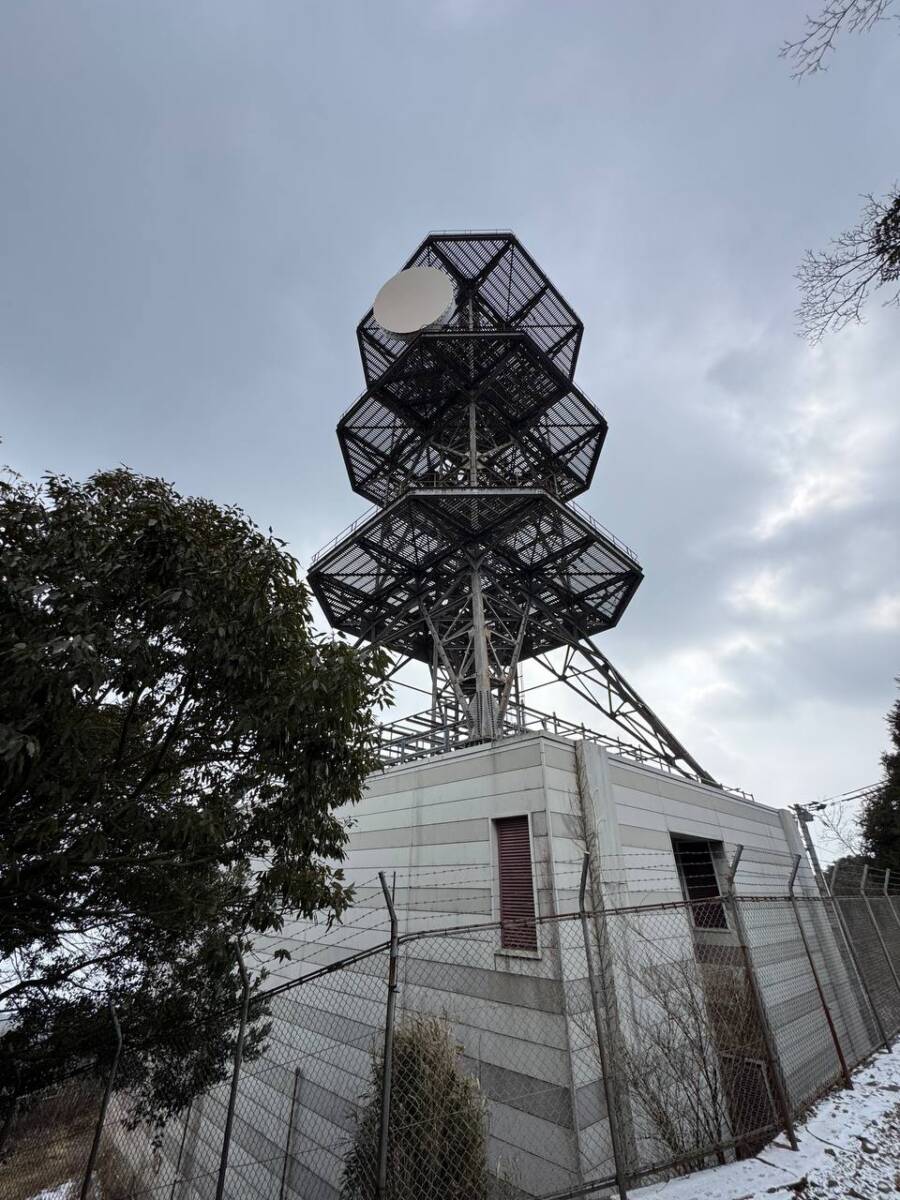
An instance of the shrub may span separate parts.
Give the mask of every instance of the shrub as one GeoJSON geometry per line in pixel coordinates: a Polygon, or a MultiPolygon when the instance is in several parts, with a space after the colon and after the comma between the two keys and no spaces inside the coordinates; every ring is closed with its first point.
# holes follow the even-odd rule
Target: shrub
{"type": "MultiPolygon", "coordinates": [[[[434,1017],[408,1016],[398,1026],[394,1035],[386,1200],[484,1200],[487,1194],[485,1130],[485,1106],[477,1082],[463,1072],[458,1062],[459,1048],[453,1042],[448,1022],[434,1017]]],[[[374,1056],[370,1089],[359,1115],[353,1145],[345,1161],[341,1200],[373,1200],[376,1193],[383,1071],[383,1056],[374,1056]]]]}

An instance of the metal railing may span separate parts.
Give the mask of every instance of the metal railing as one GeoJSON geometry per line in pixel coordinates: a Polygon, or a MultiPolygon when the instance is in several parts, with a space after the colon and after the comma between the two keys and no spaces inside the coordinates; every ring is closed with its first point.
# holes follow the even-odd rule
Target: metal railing
{"type": "MultiPolygon", "coordinates": [[[[473,738],[466,715],[427,709],[378,727],[378,747],[382,765],[388,767],[435,756],[450,750],[483,743],[483,739],[473,738]]],[[[684,778],[670,761],[648,749],[596,731],[580,723],[561,717],[555,712],[546,712],[521,704],[510,702],[505,715],[503,730],[499,736],[503,738],[525,733],[546,733],[572,740],[579,739],[594,742],[618,757],[684,778]]],[[[722,785],[721,790],[727,794],[753,801],[753,794],[737,787],[722,785]]]]}
{"type": "MultiPolygon", "coordinates": [[[[492,490],[492,485],[479,485],[474,487],[466,484],[446,481],[437,477],[423,477],[412,482],[399,489],[387,499],[384,505],[372,505],[331,539],[312,556],[309,566],[314,566],[341,542],[387,507],[412,491],[425,491],[451,487],[454,494],[463,496],[468,492],[483,492],[492,490]]],[[[577,518],[589,526],[595,534],[608,542],[637,564],[638,560],[634,551],[581,506],[572,500],[560,501],[564,508],[573,510],[577,518]]],[[[510,485],[496,485],[500,490],[526,493],[548,491],[542,488],[510,485]]]]}

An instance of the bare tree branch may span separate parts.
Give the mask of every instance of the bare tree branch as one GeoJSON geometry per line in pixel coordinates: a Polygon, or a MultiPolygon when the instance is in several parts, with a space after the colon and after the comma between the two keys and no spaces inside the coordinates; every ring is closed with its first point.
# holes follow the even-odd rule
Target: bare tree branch
{"type": "Polygon", "coordinates": [[[65,966],[56,964],[43,974],[33,978],[22,979],[6,988],[0,994],[0,1002],[22,991],[39,986],[56,986],[84,969],[113,961],[122,955],[118,948],[112,952],[92,957],[84,957],[65,966]]]}
{"type": "MultiPolygon", "coordinates": [[[[896,184],[882,201],[869,194],[859,224],[832,240],[830,248],[823,251],[808,250],[796,274],[801,289],[801,299],[796,313],[801,334],[812,344],[818,343],[826,333],[837,331],[852,322],[861,323],[863,307],[873,290],[900,280],[900,188],[896,184]]],[[[900,305],[900,287],[883,303],[900,305]]]]}
{"type": "Polygon", "coordinates": [[[863,857],[863,850],[858,815],[850,811],[840,803],[836,802],[817,812],[816,816],[823,826],[821,840],[829,850],[847,854],[853,857],[863,857]]]}
{"type": "Polygon", "coordinates": [[[876,24],[888,19],[898,19],[886,15],[888,9],[893,5],[893,0],[827,0],[825,6],[817,16],[807,16],[804,35],[796,41],[785,43],[780,50],[781,57],[791,60],[793,67],[793,77],[800,78],[827,69],[827,59],[834,50],[836,37],[842,32],[861,33],[870,31],[876,24]]]}

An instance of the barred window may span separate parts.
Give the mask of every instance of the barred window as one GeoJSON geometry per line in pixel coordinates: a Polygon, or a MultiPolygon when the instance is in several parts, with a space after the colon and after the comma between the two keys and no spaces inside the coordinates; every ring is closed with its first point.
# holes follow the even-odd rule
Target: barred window
{"type": "Polygon", "coordinates": [[[703,839],[672,838],[673,848],[685,898],[692,903],[693,924],[699,928],[728,928],[722,903],[711,843],[703,839]]]}
{"type": "Polygon", "coordinates": [[[501,946],[508,949],[537,950],[537,942],[529,828],[527,815],[495,820],[497,844],[501,933],[501,946]]]}

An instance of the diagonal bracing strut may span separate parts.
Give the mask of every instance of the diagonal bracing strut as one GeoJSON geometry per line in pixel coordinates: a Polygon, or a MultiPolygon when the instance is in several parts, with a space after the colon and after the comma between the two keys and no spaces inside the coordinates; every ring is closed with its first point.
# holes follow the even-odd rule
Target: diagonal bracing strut
{"type": "Polygon", "coordinates": [[[561,667],[556,666],[547,654],[539,654],[534,658],[543,668],[623,729],[642,746],[661,758],[680,774],[713,786],[719,786],[714,778],[703,768],[599,649],[588,639],[579,640],[567,637],[565,658],[561,667]],[[583,666],[578,664],[579,657],[585,661],[583,666]]]}

